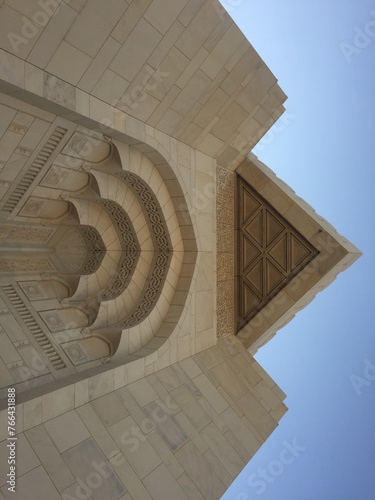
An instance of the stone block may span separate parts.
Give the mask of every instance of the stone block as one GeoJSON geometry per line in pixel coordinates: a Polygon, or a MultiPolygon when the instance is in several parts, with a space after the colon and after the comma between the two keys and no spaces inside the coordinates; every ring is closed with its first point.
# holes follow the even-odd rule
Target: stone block
{"type": "Polygon", "coordinates": [[[188,498],[181,487],[173,477],[164,464],[162,464],[149,474],[143,481],[146,487],[154,500],[176,500],[174,499],[188,500],[188,498]]]}
{"type": "Polygon", "coordinates": [[[92,436],[106,457],[110,458],[119,452],[118,446],[113,439],[98,416],[95,412],[90,404],[86,404],[77,409],[78,414],[92,436]]]}
{"type": "MultiPolygon", "coordinates": [[[[39,466],[18,478],[16,493],[12,494],[12,499],[17,500],[33,500],[36,498],[48,498],[48,500],[61,500],[61,496],[49,477],[45,470],[42,466],[39,466]]],[[[5,497],[5,498],[9,498],[7,488],[5,485],[1,490],[5,497]]]]}
{"type": "Polygon", "coordinates": [[[154,27],[161,33],[165,35],[168,30],[171,26],[187,3],[188,0],[177,0],[170,4],[169,4],[167,9],[164,0],[154,0],[144,14],[144,18],[154,27]]]}
{"type": "Polygon", "coordinates": [[[99,500],[105,498],[109,500],[116,500],[127,491],[124,485],[120,482],[111,465],[101,452],[92,438],[90,438],[68,450],[62,454],[65,461],[80,486],[84,485],[89,488],[92,493],[91,498],[99,500]]]}
{"type": "Polygon", "coordinates": [[[52,17],[38,39],[32,50],[27,58],[28,62],[40,68],[45,68],[53,55],[55,53],[78,14],[74,9],[62,2],[56,12],[52,17]]]}
{"type": "Polygon", "coordinates": [[[73,85],[77,85],[77,84],[89,66],[92,60],[91,58],[80,50],[66,42],[62,41],[46,67],[46,71],[68,82],[73,85]]]}
{"type": "Polygon", "coordinates": [[[91,405],[95,412],[99,417],[105,426],[107,427],[115,423],[129,414],[129,413],[121,402],[118,397],[115,393],[110,393],[106,395],[92,401],[91,405]]]}
{"type": "Polygon", "coordinates": [[[142,67],[152,53],[154,49],[161,40],[162,36],[159,32],[144,19],[141,19],[135,27],[120,49],[113,61],[110,65],[110,69],[117,73],[128,81],[132,81],[138,72],[142,67]]]}
{"type": "Polygon", "coordinates": [[[122,452],[134,469],[139,478],[144,479],[154,468],[161,464],[161,459],[143,434],[142,429],[143,426],[139,427],[130,415],[110,427],[109,428],[110,433],[120,448],[122,452]]]}
{"type": "Polygon", "coordinates": [[[220,414],[228,407],[228,403],[225,400],[220,393],[204,373],[194,379],[194,382],[207,400],[217,413],[220,414]]]}
{"type": "Polygon", "coordinates": [[[126,3],[121,0],[109,0],[104,4],[98,0],[93,0],[87,2],[84,8],[79,15],[70,29],[65,38],[67,42],[86,54],[92,58],[96,56],[105,41],[108,37],[127,7],[126,3]]]}
{"type": "Polygon", "coordinates": [[[190,442],[176,452],[176,456],[190,477],[201,492],[206,500],[216,500],[222,496],[226,489],[224,484],[215,472],[210,467],[208,463],[193,443],[190,442]]]}
{"type": "Polygon", "coordinates": [[[49,476],[58,490],[61,491],[69,487],[75,482],[75,478],[68,468],[58,450],[43,426],[40,425],[29,430],[25,433],[27,438],[49,476]]]}

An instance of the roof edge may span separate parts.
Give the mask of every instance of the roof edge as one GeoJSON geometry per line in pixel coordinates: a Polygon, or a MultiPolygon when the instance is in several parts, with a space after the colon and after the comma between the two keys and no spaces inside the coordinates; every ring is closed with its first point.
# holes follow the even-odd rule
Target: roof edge
{"type": "Polygon", "coordinates": [[[291,187],[279,178],[275,172],[266,165],[253,153],[249,151],[247,158],[286,194],[290,197],[293,202],[297,205],[329,234],[349,253],[356,255],[352,262],[352,263],[360,257],[362,253],[356,246],[338,232],[334,226],[327,221],[324,217],[320,216],[312,206],[299,196],[296,193],[291,187]]]}
{"type": "Polygon", "coordinates": [[[236,172],[242,177],[294,227],[302,233],[319,251],[317,257],[274,297],[269,304],[238,332],[238,337],[252,355],[266,343],[302,309],[311,302],[314,297],[332,283],[338,274],[350,267],[363,253],[343,236],[325,219],[316,213],[313,207],[306,202],[300,197],[267,166],[258,159],[251,151],[247,157],[238,167],[236,172]]]}

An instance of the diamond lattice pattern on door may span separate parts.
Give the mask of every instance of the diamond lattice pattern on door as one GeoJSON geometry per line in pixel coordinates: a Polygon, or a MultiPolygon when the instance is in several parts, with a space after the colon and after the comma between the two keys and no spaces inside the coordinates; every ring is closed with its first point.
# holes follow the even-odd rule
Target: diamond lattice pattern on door
{"type": "Polygon", "coordinates": [[[238,258],[237,275],[238,283],[237,330],[241,329],[243,325],[247,323],[289,282],[317,255],[318,251],[289,223],[252,188],[242,178],[238,177],[238,190],[237,194],[238,212],[238,258]]]}

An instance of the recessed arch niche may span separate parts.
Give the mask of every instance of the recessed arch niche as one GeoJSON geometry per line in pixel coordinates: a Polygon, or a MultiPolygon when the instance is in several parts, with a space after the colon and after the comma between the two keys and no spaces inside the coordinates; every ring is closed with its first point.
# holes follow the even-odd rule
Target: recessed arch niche
{"type": "MultiPolygon", "coordinates": [[[[81,166],[78,172],[81,190],[75,189],[72,181],[60,183],[60,189],[66,187],[62,198],[70,205],[81,227],[94,227],[104,244],[105,254],[100,265],[91,273],[80,274],[78,283],[62,301],[67,312],[74,307],[86,312],[87,324],[70,322],[71,338],[66,328],[61,336],[54,330],[54,339],[59,339],[59,345],[73,365],[82,369],[93,361],[98,360],[120,363],[155,354],[171,336],[186,312],[197,254],[197,247],[192,223],[185,198],[186,192],[178,180],[173,168],[160,153],[145,144],[130,146],[113,140],[108,147],[111,152],[104,161],[94,162],[91,149],[89,158],[75,149],[69,148],[69,157],[79,159],[81,166]]],[[[59,316],[64,316],[64,309],[54,311],[59,316]]],[[[105,147],[97,149],[102,153],[105,147]]]]}

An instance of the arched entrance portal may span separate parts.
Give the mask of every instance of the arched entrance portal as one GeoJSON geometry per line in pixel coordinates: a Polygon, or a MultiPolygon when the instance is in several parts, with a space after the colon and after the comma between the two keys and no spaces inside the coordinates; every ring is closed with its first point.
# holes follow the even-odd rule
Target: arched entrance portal
{"type": "MultiPolygon", "coordinates": [[[[55,379],[101,365],[113,359],[120,363],[152,354],[162,347],[182,317],[194,271],[197,249],[183,190],[177,181],[172,169],[159,153],[148,155],[122,143],[110,143],[81,134],[72,136],[58,157],[49,167],[22,207],[1,224],[0,286],[6,300],[16,310],[29,340],[37,351],[46,368],[55,379]]],[[[43,382],[36,370],[35,383],[43,382]]]]}

